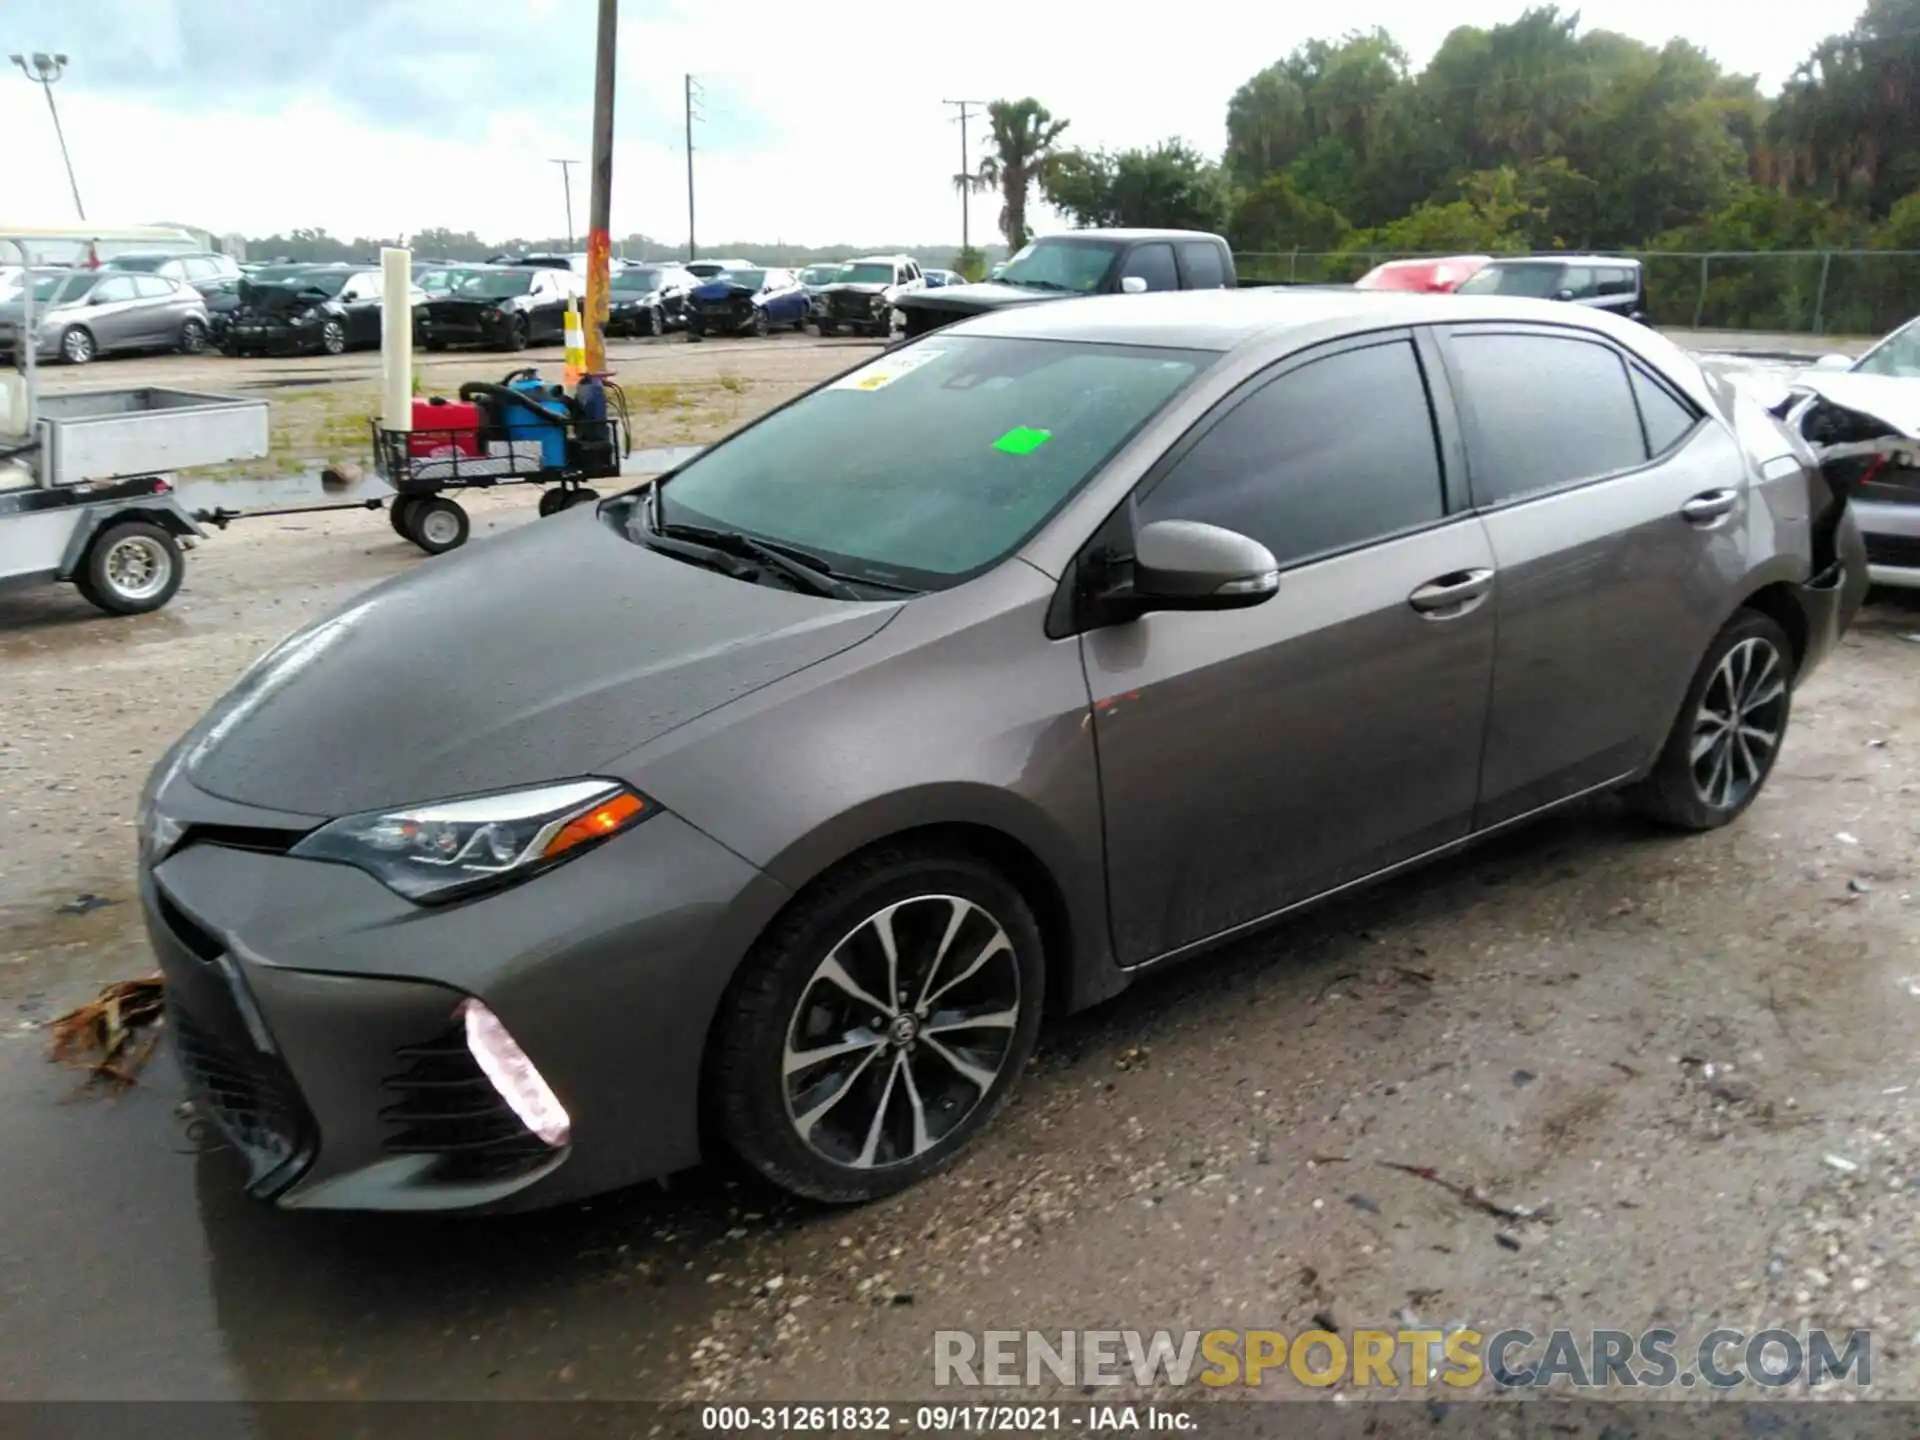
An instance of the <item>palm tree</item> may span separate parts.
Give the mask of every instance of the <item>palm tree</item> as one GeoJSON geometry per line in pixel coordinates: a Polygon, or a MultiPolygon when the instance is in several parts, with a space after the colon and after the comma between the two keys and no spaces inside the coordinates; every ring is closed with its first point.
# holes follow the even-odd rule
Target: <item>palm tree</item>
{"type": "Polygon", "coordinates": [[[1010,251],[1017,251],[1027,243],[1026,207],[1032,187],[1045,176],[1054,158],[1054,146],[1070,122],[1056,119],[1036,99],[1029,97],[1016,101],[996,100],[988,105],[991,153],[981,161],[977,173],[965,180],[978,192],[997,187],[1003,196],[999,227],[1010,251]]]}

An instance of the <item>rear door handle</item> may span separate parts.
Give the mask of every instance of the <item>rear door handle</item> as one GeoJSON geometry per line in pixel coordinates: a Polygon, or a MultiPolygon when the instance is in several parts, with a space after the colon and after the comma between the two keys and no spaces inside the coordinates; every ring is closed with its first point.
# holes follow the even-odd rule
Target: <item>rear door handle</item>
{"type": "Polygon", "coordinates": [[[1470,569],[1449,573],[1419,587],[1408,596],[1408,602],[1417,611],[1433,619],[1453,618],[1473,608],[1491,592],[1495,572],[1491,569],[1470,569]]]}
{"type": "Polygon", "coordinates": [[[1686,501],[1680,508],[1680,516],[1690,523],[1700,525],[1709,524],[1730,514],[1738,503],[1739,493],[1732,489],[1717,489],[1699,494],[1686,501]]]}

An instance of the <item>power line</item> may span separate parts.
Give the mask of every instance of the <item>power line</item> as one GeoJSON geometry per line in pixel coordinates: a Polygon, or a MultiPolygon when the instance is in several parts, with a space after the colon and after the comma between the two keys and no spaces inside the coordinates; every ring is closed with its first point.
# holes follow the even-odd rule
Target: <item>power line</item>
{"type": "Polygon", "coordinates": [[[693,126],[696,119],[706,118],[697,113],[695,103],[696,95],[701,89],[694,75],[687,73],[684,78],[685,90],[685,138],[687,177],[688,232],[688,257],[690,261],[697,258],[696,242],[693,126]]]}
{"type": "Polygon", "coordinates": [[[959,113],[955,119],[960,127],[962,165],[954,179],[960,193],[962,213],[963,252],[970,251],[970,197],[972,185],[971,153],[968,138],[968,124],[971,110],[985,108],[986,102],[974,100],[942,100],[943,105],[957,107],[959,113]]]}

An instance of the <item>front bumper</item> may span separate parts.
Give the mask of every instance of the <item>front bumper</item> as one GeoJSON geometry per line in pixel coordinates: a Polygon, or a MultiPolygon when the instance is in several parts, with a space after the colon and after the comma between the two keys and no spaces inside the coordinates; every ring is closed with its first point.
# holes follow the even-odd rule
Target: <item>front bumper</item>
{"type": "Polygon", "coordinates": [[[1920,505],[1885,501],[1855,500],[1848,506],[1864,536],[1869,577],[1872,583],[1901,588],[1920,588],[1920,505]]]}
{"type": "Polygon", "coordinates": [[[222,333],[222,343],[230,348],[272,354],[300,354],[316,352],[321,348],[320,325],[297,326],[254,319],[229,321],[222,333]]]}
{"type": "Polygon", "coordinates": [[[689,327],[707,334],[726,334],[745,333],[753,328],[757,309],[750,305],[743,308],[729,305],[706,306],[694,305],[689,307],[689,327]]]}
{"type": "Polygon", "coordinates": [[[514,317],[510,315],[488,315],[483,317],[449,319],[443,318],[417,317],[414,323],[414,338],[416,343],[429,343],[450,346],[481,346],[489,348],[505,348],[511,345],[514,317]]]}
{"type": "Polygon", "coordinates": [[[234,807],[176,781],[159,800],[160,813],[187,827],[185,838],[154,867],[142,866],[141,896],[150,935],[165,975],[172,1033],[193,1095],[249,1165],[249,1190],[286,1208],[415,1209],[527,1209],[673,1172],[699,1160],[699,1076],[710,1021],[739,957],[788,896],[782,887],[668,812],[577,859],[505,892],[439,908],[416,907],[355,868],[250,849],[247,830],[195,830],[196,824],[235,824],[234,807]],[[467,1054],[455,1008],[470,994],[494,1011],[565,1105],[573,1122],[568,1142],[557,1150],[525,1131],[467,1054]]]}

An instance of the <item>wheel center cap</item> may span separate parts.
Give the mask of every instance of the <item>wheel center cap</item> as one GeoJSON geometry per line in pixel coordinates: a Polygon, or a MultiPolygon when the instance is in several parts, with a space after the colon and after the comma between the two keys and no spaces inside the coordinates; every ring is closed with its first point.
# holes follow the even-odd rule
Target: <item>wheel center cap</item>
{"type": "Polygon", "coordinates": [[[913,1042],[918,1036],[920,1029],[920,1023],[917,1017],[910,1012],[902,1012],[894,1017],[888,1025],[888,1036],[895,1045],[904,1046],[913,1042]]]}

